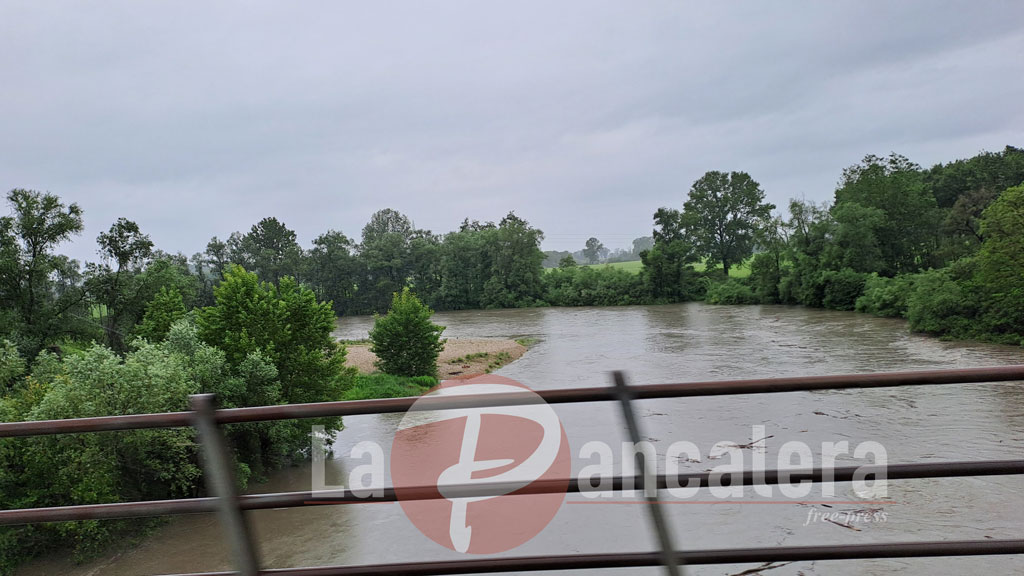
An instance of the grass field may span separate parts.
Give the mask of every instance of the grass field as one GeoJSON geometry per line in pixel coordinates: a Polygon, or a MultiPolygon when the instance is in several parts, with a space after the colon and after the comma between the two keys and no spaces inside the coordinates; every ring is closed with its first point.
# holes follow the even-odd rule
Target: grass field
{"type": "Polygon", "coordinates": [[[421,395],[438,384],[438,380],[430,377],[403,377],[377,373],[373,374],[358,374],[355,379],[354,385],[344,393],[343,400],[360,400],[386,398],[395,398],[421,395]]]}
{"type": "MultiPolygon", "coordinates": [[[[633,273],[639,273],[642,268],[642,261],[630,261],[628,262],[619,262],[608,264],[582,265],[589,267],[599,267],[606,266],[614,268],[618,268],[633,273]]],[[[733,266],[730,271],[730,277],[737,278],[744,278],[749,276],[750,272],[748,265],[746,263],[738,266],[733,266]]],[[[703,271],[705,267],[704,263],[697,263],[693,265],[697,271],[703,271]]]]}

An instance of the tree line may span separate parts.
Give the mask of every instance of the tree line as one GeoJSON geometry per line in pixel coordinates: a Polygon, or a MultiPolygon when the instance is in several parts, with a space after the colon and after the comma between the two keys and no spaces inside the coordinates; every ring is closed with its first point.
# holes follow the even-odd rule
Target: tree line
{"type": "Polygon", "coordinates": [[[745,283],[736,281],[711,288],[709,301],[796,304],[906,318],[912,330],[958,339],[981,339],[1014,344],[1024,344],[1024,184],[1024,150],[1008,147],[997,153],[987,153],[926,169],[897,154],[881,157],[869,155],[843,172],[832,203],[819,205],[801,200],[790,201],[788,219],[772,218],[762,230],[759,249],[750,264],[751,274],[745,283]]]}
{"type": "Polygon", "coordinates": [[[709,172],[694,182],[681,208],[664,207],[654,213],[653,246],[639,253],[644,268],[635,276],[613,268],[581,268],[570,255],[562,258],[560,269],[545,275],[546,302],[557,305],[615,305],[702,300],[716,304],[786,304],[862,312],[907,319],[911,330],[957,339],[978,339],[1024,346],[1024,150],[1009,146],[997,153],[988,152],[925,169],[896,153],[883,157],[870,155],[842,172],[832,201],[820,204],[792,198],[784,215],[766,201],[762,187],[745,172],[709,172]],[[731,276],[730,271],[742,263],[750,272],[744,279],[731,276]]]}
{"type": "Polygon", "coordinates": [[[1012,312],[1016,287],[1011,249],[1021,235],[1013,220],[1015,195],[1006,191],[1024,183],[1024,150],[1009,148],[923,169],[901,155],[868,156],[843,171],[830,204],[791,199],[784,214],[766,200],[761,185],[745,172],[708,172],[694,182],[680,207],[664,207],[654,212],[652,237],[635,239],[633,251],[643,264],[639,275],[604,267],[579,267],[609,254],[598,239],[592,237],[577,254],[541,252],[543,232],[512,212],[496,223],[465,219],[458,229],[441,235],[415,227],[409,217],[389,208],[373,214],[357,241],[334,229],[317,236],[307,249],[298,245],[296,233],[275,217],[264,218],[247,231],[209,240],[206,251],[189,256],[159,251],[135,223],[122,217],[96,239],[100,261],[83,265],[55,252],[56,246],[82,232],[82,211],[76,204],[64,205],[57,196],[19,189],[7,195],[13,214],[0,220],[0,337],[13,341],[25,359],[61,342],[96,340],[123,354],[129,339],[150,330],[143,317],[156,298],[180,300],[186,310],[214,305],[216,286],[234,265],[276,286],[289,277],[340,315],[384,313],[394,294],[408,287],[429,307],[440,310],[542,306],[640,304],[706,299],[711,302],[798,304],[909,317],[913,328],[960,338],[1019,334],[1019,321],[994,319],[1012,312]],[[960,298],[958,312],[941,321],[923,320],[924,292],[910,312],[911,285],[939,291],[946,300],[960,298]],[[880,293],[898,291],[898,303],[891,307],[877,301],[880,293]],[[749,266],[749,279],[731,279],[729,273],[738,265],[749,266]],[[545,270],[553,258],[558,257],[557,269],[545,270]]]}

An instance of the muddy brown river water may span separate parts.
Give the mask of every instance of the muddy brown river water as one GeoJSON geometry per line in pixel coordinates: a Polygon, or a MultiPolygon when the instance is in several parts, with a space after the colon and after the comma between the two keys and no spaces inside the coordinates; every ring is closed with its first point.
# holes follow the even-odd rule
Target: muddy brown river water
{"type": "MultiPolygon", "coordinates": [[[[1024,350],[1013,347],[943,341],[908,333],[903,322],[858,314],[777,306],[712,306],[697,304],[609,308],[556,308],[438,313],[436,319],[451,337],[529,337],[538,339],[524,357],[498,372],[536,389],[608,385],[610,370],[624,369],[634,384],[723,379],[1024,364],[1024,350]]],[[[660,455],[676,440],[691,441],[702,450],[701,462],[685,463],[681,469],[699,471],[719,464],[706,456],[715,442],[751,443],[752,426],[765,426],[767,461],[772,468],[780,445],[799,440],[812,448],[818,465],[822,442],[876,442],[885,447],[889,463],[928,461],[1018,458],[1024,455],[1024,383],[1006,383],[655,400],[638,402],[639,421],[660,455]]],[[[857,530],[807,519],[819,506],[796,503],[777,494],[768,499],[747,489],[740,501],[714,502],[704,495],[666,507],[679,548],[815,545],[950,539],[1020,538],[1024,527],[1024,478],[997,477],[890,481],[884,503],[870,506],[884,510],[884,521],[856,523],[857,530]]],[[[422,536],[395,504],[364,504],[260,511],[250,514],[265,567],[451,559],[462,556],[422,536]]],[[[45,558],[29,564],[18,574],[127,575],[230,569],[228,554],[214,515],[175,517],[132,549],[77,566],[60,557],[45,558]]],[[[505,555],[653,550],[655,543],[643,505],[582,504],[586,498],[569,495],[552,522],[537,537],[505,555]]],[[[794,563],[768,572],[774,576],[805,574],[1024,574],[1024,556],[794,563]]],[[[582,444],[595,439],[617,446],[627,437],[619,412],[613,403],[556,406],[575,455],[582,444]]],[[[354,464],[343,459],[357,442],[370,439],[389,447],[401,414],[347,417],[333,449],[338,458],[329,463],[329,478],[344,477],[354,464]]],[[[274,492],[311,489],[310,466],[300,466],[281,471],[253,491],[274,492]]],[[[357,317],[338,320],[337,336],[348,339],[365,338],[372,319],[357,317]]],[[[687,574],[733,574],[752,566],[688,567],[687,574]]],[[[853,493],[850,484],[836,484],[837,500],[877,497],[853,493]]],[[[606,574],[660,574],[659,569],[619,569],[606,574]]],[[[837,465],[861,463],[849,456],[837,459],[837,465]]],[[[592,462],[574,458],[574,471],[592,462]]],[[[753,451],[743,450],[749,467],[753,451]]]]}

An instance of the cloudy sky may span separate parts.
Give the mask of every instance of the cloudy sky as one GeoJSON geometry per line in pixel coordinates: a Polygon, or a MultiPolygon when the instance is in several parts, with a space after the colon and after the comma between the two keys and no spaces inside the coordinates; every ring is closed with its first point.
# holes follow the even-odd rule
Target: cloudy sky
{"type": "Polygon", "coordinates": [[[692,182],[707,170],[744,170],[761,183],[769,199],[782,207],[790,197],[830,199],[841,170],[867,154],[897,151],[926,166],[1024,142],[1024,4],[1018,1],[676,2],[523,1],[407,2],[278,1],[274,2],[73,2],[4,0],[0,5],[0,187],[49,190],[84,208],[87,231],[65,251],[79,258],[95,259],[95,236],[121,215],[134,219],[164,251],[201,252],[209,238],[247,229],[263,216],[274,215],[298,232],[303,246],[330,227],[356,237],[373,211],[390,206],[409,215],[419,227],[441,232],[455,228],[464,217],[495,221],[512,210],[546,232],[545,249],[579,249],[591,234],[615,248],[650,232],[652,213],[662,205],[680,206],[692,182]]]}

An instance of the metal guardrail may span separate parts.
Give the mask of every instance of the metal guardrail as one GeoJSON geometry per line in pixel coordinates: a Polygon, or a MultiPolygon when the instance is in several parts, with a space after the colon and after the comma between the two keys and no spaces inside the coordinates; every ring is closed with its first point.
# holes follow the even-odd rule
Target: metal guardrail
{"type": "MultiPolygon", "coordinates": [[[[61,420],[0,423],[0,438],[134,429],[194,426],[199,434],[206,480],[213,497],[11,510],[0,510],[0,525],[218,512],[231,542],[237,571],[198,573],[190,576],[239,575],[279,575],[312,576],[378,574],[423,575],[664,566],[669,574],[679,574],[684,564],[731,564],[752,562],[1024,554],[1024,539],[760,548],[677,551],[657,499],[648,494],[648,506],[660,546],[659,552],[531,556],[406,563],[260,570],[257,551],[243,512],[247,510],[361,502],[398,501],[394,486],[375,496],[357,496],[347,491],[319,492],[295,492],[238,496],[234,490],[231,461],[219,426],[233,423],[408,411],[415,402],[417,411],[532,404],[540,397],[550,404],[605,401],[619,401],[633,442],[642,438],[632,405],[633,400],[702,396],[775,393],[817,390],[1024,381],[1024,365],[987,368],[702,382],[635,386],[628,386],[621,371],[613,374],[614,386],[540,391],[523,393],[388,399],[271,406],[215,410],[211,394],[191,397],[192,411],[61,420]]],[[[718,473],[710,472],[654,475],[651,479],[660,491],[673,482],[696,481],[699,486],[774,484],[782,482],[850,482],[856,474],[884,473],[887,480],[968,476],[1024,474],[1024,460],[897,464],[877,467],[848,467],[718,473]]],[[[606,491],[607,487],[594,488],[571,478],[539,481],[515,492],[523,494],[606,491]]],[[[505,494],[502,483],[477,483],[445,489],[450,498],[505,494]]],[[[436,486],[402,487],[402,499],[439,498],[436,486]]],[[[612,480],[613,491],[644,489],[644,474],[633,477],[617,477],[612,480]]]]}

